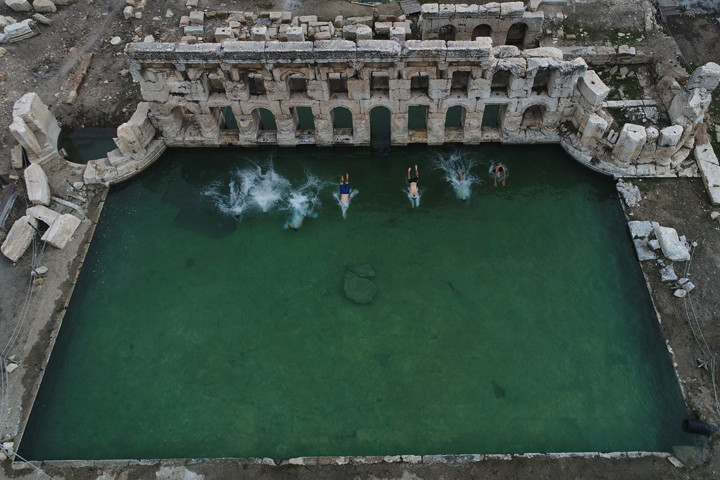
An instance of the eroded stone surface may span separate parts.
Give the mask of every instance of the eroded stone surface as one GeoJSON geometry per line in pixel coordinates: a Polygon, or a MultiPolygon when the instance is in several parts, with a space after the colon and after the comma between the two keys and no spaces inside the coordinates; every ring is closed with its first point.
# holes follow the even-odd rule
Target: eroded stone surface
{"type": "Polygon", "coordinates": [[[55,247],[60,249],[64,248],[82,221],[71,214],[61,214],[58,218],[50,227],[41,238],[44,241],[55,247]]]}
{"type": "Polygon", "coordinates": [[[688,249],[683,245],[678,236],[677,232],[674,228],[658,226],[654,230],[656,236],[660,244],[664,256],[671,261],[686,261],[690,260],[690,255],[688,249]]]}
{"type": "Polygon", "coordinates": [[[0,249],[5,256],[14,262],[18,261],[30,245],[34,234],[38,226],[38,221],[34,218],[26,215],[15,221],[0,249]]]}

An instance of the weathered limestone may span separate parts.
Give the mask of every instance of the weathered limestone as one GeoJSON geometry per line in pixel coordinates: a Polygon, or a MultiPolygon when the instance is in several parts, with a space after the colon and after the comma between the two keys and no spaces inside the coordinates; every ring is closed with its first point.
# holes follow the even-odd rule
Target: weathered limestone
{"type": "Polygon", "coordinates": [[[5,4],[10,8],[15,11],[19,12],[23,12],[32,10],[32,5],[26,0],[5,0],[5,4]]]}
{"type": "Polygon", "coordinates": [[[40,239],[59,249],[63,249],[81,223],[81,220],[71,214],[62,214],[57,219],[43,235],[40,239]]]}
{"type": "Polygon", "coordinates": [[[34,205],[49,205],[51,200],[51,193],[47,177],[42,167],[38,164],[32,164],[25,169],[24,174],[28,198],[34,205]]]}
{"type": "Polygon", "coordinates": [[[46,207],[42,205],[37,205],[27,209],[26,214],[41,221],[47,225],[50,226],[57,220],[60,215],[59,213],[46,207]]]}
{"type": "Polygon", "coordinates": [[[15,104],[13,110],[13,120],[10,126],[10,132],[24,148],[30,162],[42,164],[51,159],[60,158],[57,149],[57,141],[60,131],[57,121],[46,106],[42,102],[36,93],[30,93],[23,95],[15,104]]]}
{"type": "Polygon", "coordinates": [[[630,163],[638,157],[647,139],[645,127],[639,125],[625,124],[622,130],[614,148],[611,157],[618,165],[626,165],[630,163]]]}
{"type": "Polygon", "coordinates": [[[473,40],[480,35],[489,35],[494,44],[501,45],[512,42],[525,48],[530,48],[535,39],[541,34],[545,15],[541,12],[525,12],[524,2],[514,2],[498,3],[492,2],[484,5],[444,4],[423,4],[420,18],[418,23],[422,33],[422,40],[431,40],[451,36],[450,40],[473,40]],[[518,35],[516,26],[525,25],[527,30],[524,34],[518,35]]]}
{"type": "Polygon", "coordinates": [[[711,145],[710,143],[696,146],[694,152],[698,168],[713,205],[720,205],[720,165],[711,145]]]}
{"type": "Polygon", "coordinates": [[[658,226],[654,230],[656,237],[658,240],[664,256],[672,261],[686,261],[690,260],[690,255],[687,248],[679,241],[677,232],[674,228],[658,226]]]}
{"type": "Polygon", "coordinates": [[[31,19],[26,19],[22,21],[10,24],[4,27],[4,32],[7,42],[14,43],[39,34],[35,21],[31,19]]]}
{"type": "Polygon", "coordinates": [[[50,0],[33,0],[33,8],[36,12],[43,13],[54,13],[58,10],[54,3],[50,0]]]}
{"type": "Polygon", "coordinates": [[[28,248],[31,242],[38,225],[38,220],[27,215],[15,221],[0,249],[5,256],[13,262],[17,262],[28,248]]]}

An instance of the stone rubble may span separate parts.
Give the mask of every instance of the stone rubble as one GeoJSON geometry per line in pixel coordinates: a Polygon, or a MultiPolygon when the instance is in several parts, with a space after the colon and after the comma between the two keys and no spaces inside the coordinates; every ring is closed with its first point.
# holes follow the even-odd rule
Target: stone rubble
{"type": "Polygon", "coordinates": [[[25,183],[26,185],[28,200],[36,205],[50,205],[51,195],[49,183],[46,175],[40,164],[31,164],[24,172],[25,183]]]}
{"type": "Polygon", "coordinates": [[[616,187],[618,191],[622,197],[625,203],[629,207],[633,207],[638,205],[642,199],[642,195],[638,187],[628,182],[623,181],[623,178],[617,181],[616,187]]]}
{"type": "Polygon", "coordinates": [[[659,226],[654,229],[654,233],[660,244],[664,256],[671,261],[686,261],[690,260],[690,254],[686,246],[682,243],[678,237],[677,231],[673,228],[659,226]]]}
{"type": "Polygon", "coordinates": [[[0,249],[3,254],[13,262],[17,262],[30,245],[34,235],[38,226],[38,220],[32,217],[25,215],[14,222],[0,249]]]}
{"type": "Polygon", "coordinates": [[[71,214],[61,214],[40,239],[59,249],[63,249],[81,223],[80,219],[71,214]]]}

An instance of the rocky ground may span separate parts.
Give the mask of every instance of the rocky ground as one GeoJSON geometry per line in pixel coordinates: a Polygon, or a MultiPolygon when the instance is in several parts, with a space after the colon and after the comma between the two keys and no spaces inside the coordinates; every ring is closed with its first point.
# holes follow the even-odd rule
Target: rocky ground
{"type": "MultiPolygon", "coordinates": [[[[5,186],[17,172],[10,167],[9,148],[16,143],[8,131],[13,104],[26,92],[36,91],[65,127],[116,126],[129,119],[140,96],[127,71],[127,60],[122,54],[125,43],[150,35],[159,40],[175,41],[180,38],[179,17],[186,11],[185,0],[148,0],[141,19],[126,20],[122,13],[124,2],[116,0],[80,0],[71,6],[59,6],[56,14],[44,14],[53,20],[53,26],[39,25],[40,35],[21,42],[1,45],[7,50],[0,60],[0,143],[6,153],[0,157],[0,185],[5,186]],[[77,100],[73,105],[65,104],[72,75],[88,52],[94,57],[77,100]],[[114,46],[110,40],[117,35],[122,41],[114,46]]],[[[460,466],[387,464],[323,467],[303,466],[269,467],[216,460],[192,463],[186,467],[209,478],[325,478],[348,477],[373,478],[610,478],[718,478],[720,474],[720,441],[711,440],[707,462],[692,469],[673,467],[666,459],[553,459],[545,457],[507,461],[495,460],[460,466]]],[[[698,242],[688,275],[697,287],[691,294],[697,320],[711,349],[720,353],[718,272],[720,268],[720,223],[711,219],[712,207],[699,179],[667,179],[636,182],[645,197],[638,206],[625,209],[629,219],[657,221],[698,242]]],[[[655,262],[644,262],[643,266],[663,328],[674,351],[678,371],[691,409],[703,419],[719,424],[709,371],[698,367],[698,359],[704,358],[688,324],[684,301],[673,296],[671,286],[661,282],[655,262]]],[[[670,19],[668,25],[689,68],[711,60],[720,63],[720,31],[714,15],[685,15],[670,19]]],[[[314,14],[323,19],[334,19],[339,13],[347,16],[371,14],[373,9],[343,0],[268,0],[264,2],[223,0],[200,0],[201,6],[209,11],[232,10],[289,10],[297,14],[314,14]]],[[[41,368],[43,349],[29,350],[35,339],[51,337],[57,316],[53,313],[41,319],[37,312],[57,312],[57,305],[65,302],[62,293],[68,282],[57,277],[36,290],[34,309],[18,352],[27,365],[41,368]]],[[[644,13],[632,6],[636,3],[607,0],[602,5],[576,4],[547,11],[553,15],[562,10],[576,23],[591,31],[637,27],[644,13]]],[[[28,287],[31,255],[27,255],[15,266],[2,256],[0,260],[0,338],[9,338],[13,320],[18,318],[28,287]]],[[[48,473],[61,478],[97,479],[104,469],[115,478],[182,478],[179,470],[152,463],[145,465],[105,467],[101,465],[46,465],[48,473]]],[[[63,251],[47,250],[43,261],[55,272],[70,272],[77,267],[76,252],[81,249],[92,223],[88,219],[74,242],[63,251]]],[[[38,478],[29,469],[15,469],[3,461],[0,478],[38,478]]],[[[392,1],[377,7],[381,13],[400,15],[399,3],[392,1]]],[[[0,13],[21,20],[30,16],[14,12],[1,3],[0,13]]],[[[17,202],[10,221],[22,214],[24,202],[17,202]]]]}

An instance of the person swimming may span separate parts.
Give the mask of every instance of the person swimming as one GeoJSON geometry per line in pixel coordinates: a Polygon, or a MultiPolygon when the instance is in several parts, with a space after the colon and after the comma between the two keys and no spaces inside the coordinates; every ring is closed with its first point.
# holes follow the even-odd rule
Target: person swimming
{"type": "Polygon", "coordinates": [[[420,197],[418,188],[419,174],[417,165],[415,165],[415,172],[414,176],[411,176],[412,169],[408,168],[407,178],[409,187],[408,190],[408,197],[410,200],[413,207],[419,207],[420,197]]]}
{"type": "Polygon", "coordinates": [[[349,173],[346,173],[344,177],[341,175],[339,189],[340,187],[340,205],[342,210],[343,218],[346,218],[346,213],[350,203],[350,192],[349,177],[349,173]]]}
{"type": "Polygon", "coordinates": [[[507,172],[505,166],[501,164],[499,164],[492,167],[492,171],[494,178],[494,186],[498,186],[497,185],[498,180],[501,180],[503,188],[505,185],[506,178],[507,176],[507,172]]]}

